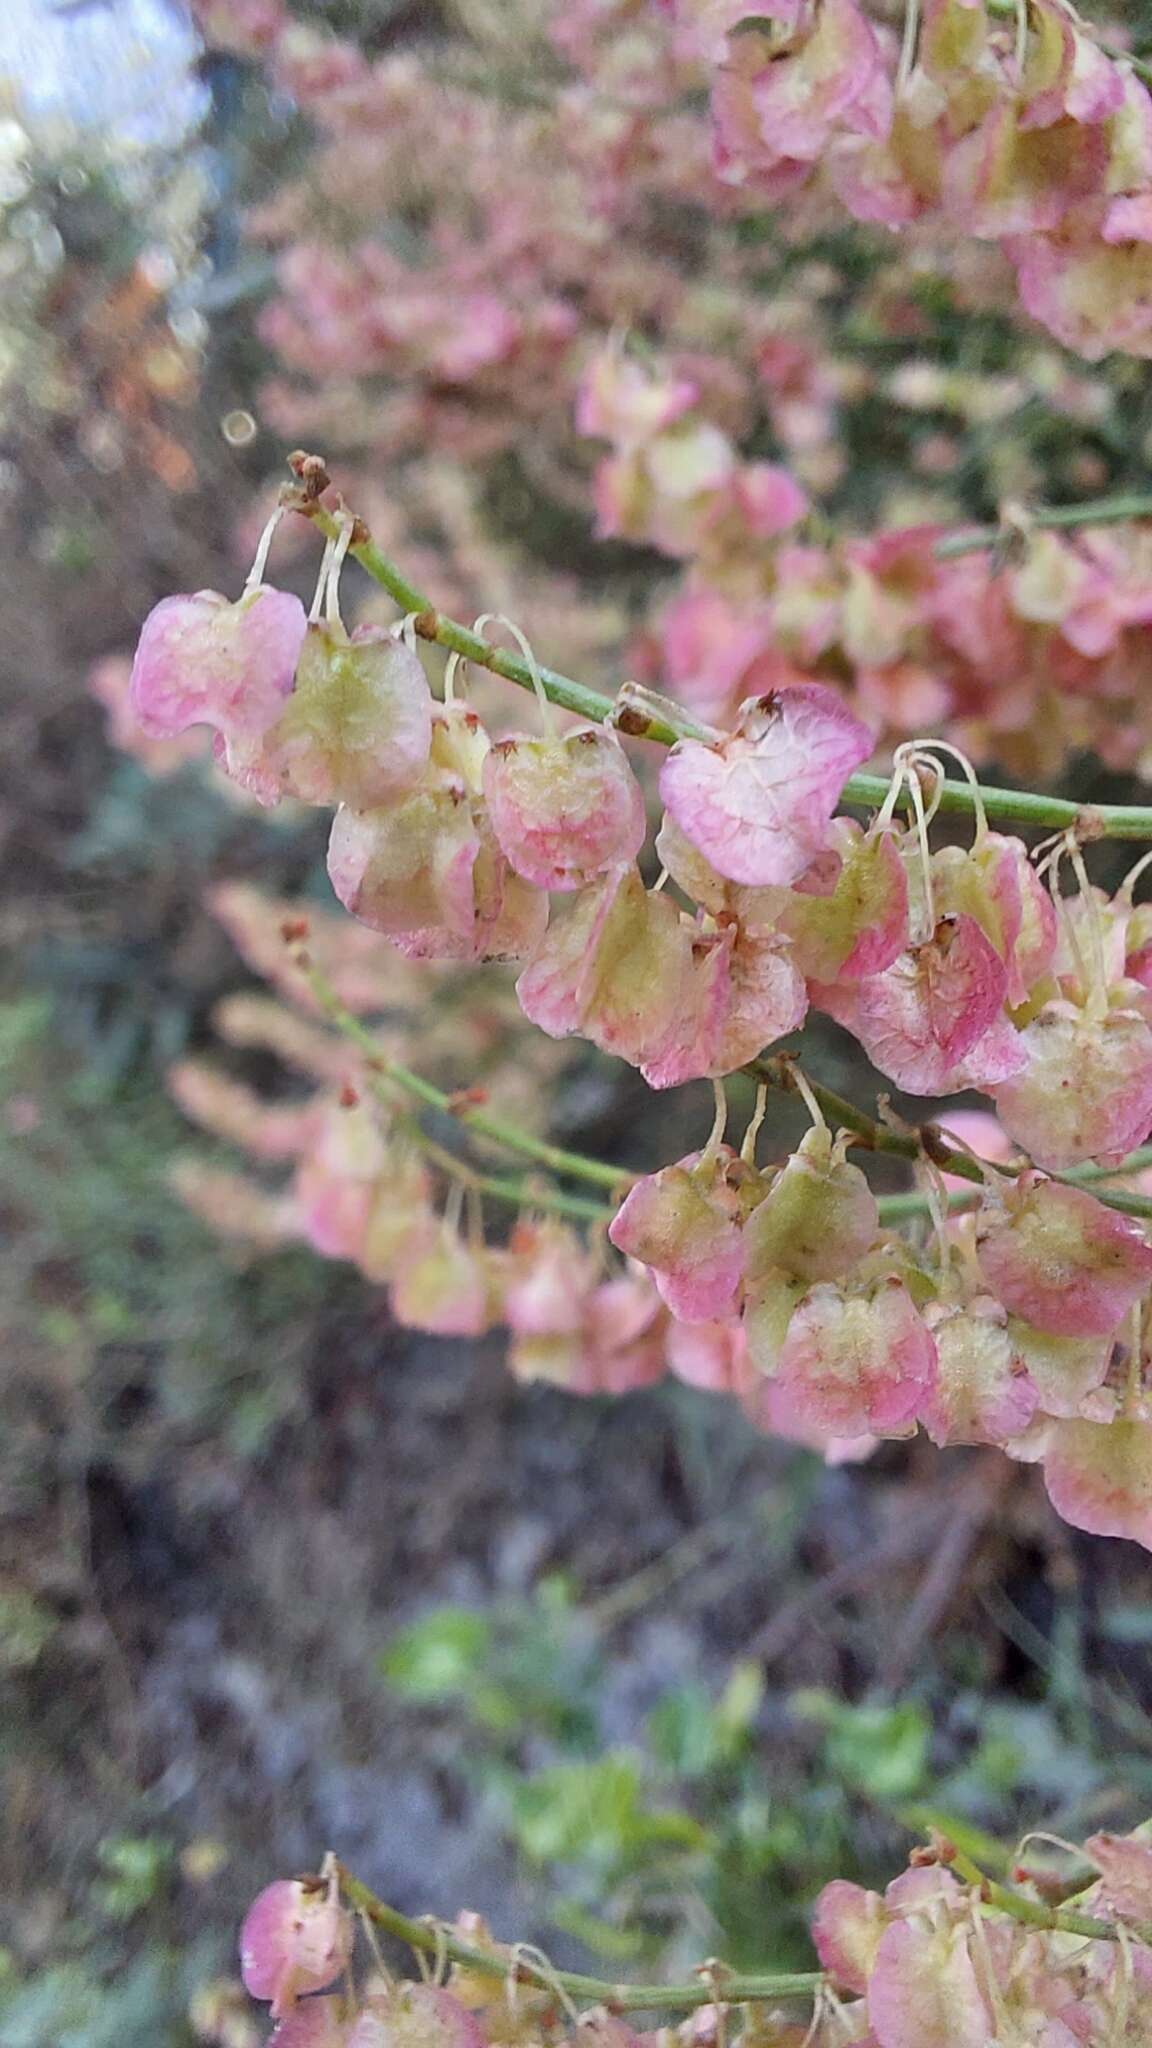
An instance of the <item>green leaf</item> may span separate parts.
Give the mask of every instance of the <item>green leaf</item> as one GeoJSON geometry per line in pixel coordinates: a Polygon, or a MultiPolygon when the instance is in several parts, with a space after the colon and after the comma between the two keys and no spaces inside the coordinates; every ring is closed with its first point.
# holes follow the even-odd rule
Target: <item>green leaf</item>
{"type": "Polygon", "coordinates": [[[410,1700],[429,1701],[453,1699],[470,1691],[491,1649],[491,1625],[485,1617],[471,1609],[443,1606],[398,1634],[379,1658],[379,1669],[392,1686],[410,1700]]]}
{"type": "Polygon", "coordinates": [[[921,1788],[925,1776],[930,1725],[925,1709],[913,1701],[891,1706],[848,1705],[816,1690],[796,1694],[792,1702],[793,1712],[826,1726],[825,1759],[828,1767],[850,1786],[881,1803],[910,1798],[921,1788]]]}

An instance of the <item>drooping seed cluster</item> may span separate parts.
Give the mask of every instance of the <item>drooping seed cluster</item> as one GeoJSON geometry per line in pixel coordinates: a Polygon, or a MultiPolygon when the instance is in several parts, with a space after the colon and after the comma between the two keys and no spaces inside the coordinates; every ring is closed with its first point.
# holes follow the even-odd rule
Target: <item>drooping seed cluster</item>
{"type": "MultiPolygon", "coordinates": [[[[275,2048],[487,2048],[714,2048],[725,2041],[831,2048],[1014,2048],[1094,2048],[1146,2039],[1152,2027],[1152,1843],[1141,1834],[1095,1834],[1082,1848],[1059,1845],[1059,1862],[1028,1860],[1014,1868],[1012,1884],[989,1887],[948,1842],[938,1839],[880,1894],[839,1879],[825,1885],[814,1906],[813,1940],[822,1970],[773,1999],[768,1976],[758,1997],[723,2002],[726,1983],[739,1984],[723,1964],[711,1964],[716,2002],[700,2005],[698,1983],[667,1987],[667,2009],[695,2008],[682,2023],[643,2034],[603,2005],[576,2012],[565,1981],[533,1950],[530,1978],[522,1982],[522,1951],[501,1946],[472,1913],[441,1930],[401,1923],[441,1959],[437,1979],[415,1983],[385,1977],[373,1952],[358,1970],[353,1915],[341,1897],[339,1874],[272,1883],[254,1900],[241,1931],[242,1975],[247,1990],[270,2007],[275,2048]],[[1064,1911],[1049,1904],[1050,1893],[1076,1894],[1064,1911]]],[[[603,1995],[624,2004],[630,1987],[603,1985],[603,1995]]]]}
{"type": "MultiPolygon", "coordinates": [[[[760,1169],[752,1130],[738,1154],[726,1144],[723,1112],[706,1147],[632,1186],[608,1231],[628,1265],[614,1273],[561,1222],[526,1218],[499,1252],[461,1225],[461,1190],[441,1212],[428,1159],[399,1146],[363,1100],[247,1122],[257,1144],[297,1160],[290,1207],[264,1215],[388,1283],[399,1321],[459,1335],[507,1321],[515,1370],[589,1391],[620,1391],[673,1370],[736,1394],[758,1422],[843,1456],[923,1426],[937,1444],[991,1443],[1043,1465],[1056,1506],[1078,1525],[1152,1542],[1152,1415],[1144,1383],[1144,1306],[1152,1281],[1152,1248],[1138,1220],[1051,1176],[1115,1171],[1152,1131],[1152,909],[1133,903],[1133,878],[1111,899],[1091,885],[1074,835],[1039,851],[988,827],[977,790],[970,844],[931,844],[939,742],[898,749],[888,798],[865,825],[836,812],[846,781],[871,755],[873,733],[830,687],[806,682],[746,702],[733,729],[680,739],[662,760],[654,885],[638,863],[648,824],[643,791],[616,731],[586,722],[561,730],[539,685],[545,729],[492,740],[448,670],[444,700],[434,702],[414,644],[376,628],[348,636],[338,616],[339,543],[321,571],[324,622],[257,578],[234,605],[214,593],[165,600],[145,623],[133,673],[132,702],[153,738],[210,723],[223,770],[261,800],[335,805],[328,869],[342,904],[410,961],[517,960],[521,1012],[552,1040],[578,1036],[635,1066],[654,1089],[733,1074],[821,1010],[850,1032],[879,1074],[909,1095],[936,1098],[979,1088],[996,1108],[992,1142],[1013,1170],[986,1172],[977,1208],[954,1216],[938,1173],[921,1168],[931,1229],[896,1234],[814,1100],[815,1128],[783,1167],[760,1169]]],[[[184,1073],[184,1100],[210,1122],[245,1126],[246,1112],[184,1073]]]]}

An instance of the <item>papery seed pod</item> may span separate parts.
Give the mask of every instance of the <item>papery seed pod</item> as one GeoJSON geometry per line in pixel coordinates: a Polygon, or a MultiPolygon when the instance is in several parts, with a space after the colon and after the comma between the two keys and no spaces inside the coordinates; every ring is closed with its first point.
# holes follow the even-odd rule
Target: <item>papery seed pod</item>
{"type": "Polygon", "coordinates": [[[394,1256],[391,1284],[391,1304],[396,1320],[403,1326],[445,1336],[478,1336],[489,1327],[491,1316],[485,1248],[467,1243],[447,1220],[431,1218],[417,1222],[394,1256]]]}
{"type": "Polygon", "coordinates": [[[476,925],[474,871],[480,850],[480,840],[465,793],[458,784],[431,781],[393,807],[364,811],[341,807],[334,818],[328,852],[328,874],[339,901],[360,921],[413,949],[426,940],[429,957],[468,957],[476,925]]]}
{"type": "Polygon", "coordinates": [[[747,1335],[741,1322],[690,1324],[672,1320],[667,1333],[667,1356],[669,1368],[676,1377],[689,1385],[741,1398],[749,1392],[757,1374],[748,1354],[747,1335]]]}
{"type": "Polygon", "coordinates": [[[311,804],[346,805],[361,811],[384,805],[413,790],[420,781],[430,755],[433,701],[419,656],[400,639],[378,627],[362,626],[349,636],[337,622],[310,624],[299,656],[293,691],[263,745],[264,760],[286,794],[311,804]]]}
{"type": "Polygon", "coordinates": [[[790,938],[797,965],[808,978],[825,983],[858,981],[887,969],[906,947],[908,936],[908,883],[895,829],[881,826],[866,833],[853,821],[837,817],[829,827],[829,845],[840,855],[840,865],[829,888],[808,887],[806,876],[781,897],[776,914],[777,927],[790,938]]]}
{"type": "Polygon", "coordinates": [[[1084,1401],[1104,1384],[1113,1353],[1112,1336],[1078,1337],[1040,1330],[1018,1316],[1008,1316],[1007,1331],[1015,1353],[1038,1392],[1040,1408],[1049,1416],[1074,1417],[1082,1412],[1084,1401]]]}
{"type": "Polygon", "coordinates": [[[351,1108],[329,1103],[314,1143],[300,1160],[292,1184],[293,1211],[301,1234],[325,1257],[359,1261],[378,1182],[387,1167],[388,1149],[376,1114],[364,1103],[351,1108]]]}
{"type": "Polygon", "coordinates": [[[996,2024],[986,2004],[971,1951],[970,1923],[926,1916],[895,1919],[882,1936],[867,1986],[867,2013],[876,2040],[886,2048],[984,2048],[995,2038],[996,2024]]]}
{"type": "Polygon", "coordinates": [[[868,758],[874,746],[871,733],[829,688],[812,685],[786,689],[744,705],[735,733],[714,744],[682,739],[671,751],[661,771],[660,794],[679,828],[723,877],[747,885],[792,884],[824,846],[829,822],[848,777],[868,758]]]}
{"type": "Polygon", "coordinates": [[[627,1195],[608,1229],[613,1245],[649,1268],[661,1297],[676,1319],[689,1323],[724,1321],[739,1314],[743,1271],[742,1216],[758,1189],[759,1177],[724,1146],[704,1154],[697,1153],[638,1182],[627,1195]]]}
{"type": "Polygon", "coordinates": [[[352,1950],[353,1924],[331,1886],[300,1880],[279,1880],[265,1888],[251,1905],[243,1923],[240,1940],[241,1974],[246,1988],[254,1998],[269,2001],[274,2019],[290,2013],[300,1995],[328,1988],[344,1968],[352,1950]]]}
{"type": "Polygon", "coordinates": [[[913,1434],[916,1416],[933,1383],[936,1367],[936,1348],[924,1320],[901,1280],[891,1277],[862,1294],[851,1294],[831,1284],[818,1284],[804,1296],[791,1319],[765,1398],[768,1418],[807,1424],[839,1436],[913,1434]]]}
{"type": "Polygon", "coordinates": [[[548,918],[548,900],[509,868],[493,837],[480,790],[489,741],[478,717],[466,706],[453,702],[435,708],[429,764],[418,788],[395,805],[361,812],[342,806],[334,820],[328,848],[328,873],[337,897],[358,919],[386,935],[409,959],[525,959],[542,941],[548,918]]]}
{"type": "Polygon", "coordinates": [[[304,608],[292,594],[258,584],[233,603],[217,592],[205,591],[163,599],[146,618],[134,659],[130,687],[131,704],[145,732],[155,738],[172,736],[200,723],[217,732],[226,769],[237,765],[247,749],[260,741],[278,718],[289,695],[306,630],[304,608]]]}
{"type": "Polygon", "coordinates": [[[943,1302],[928,1305],[923,1313],[936,1345],[937,1369],[919,1409],[919,1417],[932,1441],[941,1446],[965,1443],[1004,1443],[1021,1434],[1030,1424],[1038,1405],[1038,1390],[1028,1375],[1006,1327],[1006,1315],[996,1302],[981,1298],[965,1305],[943,1302]]]}
{"type": "Polygon", "coordinates": [[[1102,1831],[1084,1842],[1084,1852],[1100,1873],[1099,1898],[1105,1910],[1127,1920],[1146,1923],[1152,1919],[1152,1841],[1133,1835],[1122,1836],[1102,1831]]]}
{"type": "Polygon", "coordinates": [[[580,1031],[602,1049],[638,1065],[657,1061],[666,1045],[676,1040],[684,1005],[689,996],[693,962],[691,930],[672,901],[645,889],[636,869],[616,871],[577,897],[569,917],[550,930],[516,986],[524,1014],[554,1038],[580,1031]]]}
{"type": "Polygon", "coordinates": [[[717,75],[713,96],[717,168],[722,180],[780,196],[808,178],[812,164],[825,153],[831,132],[842,127],[866,136],[885,136],[891,120],[891,87],[875,28],[852,0],[832,0],[818,11],[777,6],[773,13],[780,23],[776,34],[765,33],[758,20],[752,32],[729,38],[726,63],[717,75]]]}
{"type": "Polygon", "coordinates": [[[1052,1001],[1019,1035],[1025,1062],[1023,1070],[993,1087],[997,1112],[1008,1134],[1042,1167],[1055,1172],[1091,1160],[1113,1165],[1146,1140],[1152,1125],[1152,1026],[1132,1008],[1112,1009],[1101,1017],[1062,1001],[1052,1001]]]}
{"type": "Polygon", "coordinates": [[[760,933],[729,922],[714,931],[691,930],[691,959],[676,1011],[669,1017],[670,1028],[657,1051],[640,1060],[640,1069],[651,1088],[667,1088],[693,1079],[726,1076],[801,1025],[808,1009],[807,989],[786,942],[773,933],[760,933]]]}
{"type": "Polygon", "coordinates": [[[1007,982],[1003,963],[973,918],[962,915],[940,918],[930,941],[908,949],[886,970],[858,983],[813,988],[813,1000],[857,1037],[876,1066],[898,1086],[912,1093],[930,1095],[1004,1078],[1025,1064],[1017,1035],[1002,1015],[1007,982]]]}
{"type": "Polygon", "coordinates": [[[426,1165],[417,1154],[398,1145],[390,1146],[386,1165],[374,1184],[364,1223],[356,1261],[368,1279],[382,1283],[390,1280],[415,1229],[423,1228],[433,1220],[430,1177],[426,1165]]]}
{"type": "Polygon", "coordinates": [[[812,1937],[820,1962],[841,1989],[861,1995],[865,1994],[880,1940],[891,1919],[879,1894],[844,1880],[835,1880],[824,1886],[816,1900],[812,1924],[812,1937]]]}
{"type": "Polygon", "coordinates": [[[1009,1311],[1044,1331],[1072,1338],[1104,1337],[1115,1331],[1134,1302],[1152,1285],[1152,1247],[1138,1221],[1111,1210],[1086,1191],[1029,1174],[987,1201],[978,1223],[977,1248],[980,1267],[991,1292],[1009,1311]]]}
{"type": "Polygon", "coordinates": [[[1126,1537],[1152,1550],[1152,1422],[1141,1416],[1118,1416],[1110,1422],[1079,1420],[1058,1421],[1051,1424],[1043,1460],[1045,1485],[1056,1512],[1074,1527],[1093,1534],[1126,1537]]]}
{"type": "Polygon", "coordinates": [[[373,1993],[366,2000],[348,2035],[347,2048],[485,2048],[485,2038],[475,2015],[448,1991],[430,1984],[403,1983],[386,1993],[373,1993]]]}
{"type": "Polygon", "coordinates": [[[595,1281],[596,1267],[576,1233],[555,1219],[546,1219],[540,1223],[520,1221],[511,1235],[509,1268],[504,1289],[504,1318],[514,1337],[529,1338],[571,1337],[580,1331],[586,1297],[595,1281]]]}
{"type": "Polygon", "coordinates": [[[643,795],[617,736],[599,725],[585,725],[567,733],[537,738],[521,735],[495,742],[484,763],[483,786],[495,837],[505,857],[522,878],[540,889],[568,891],[578,888],[610,868],[632,862],[639,853],[647,830],[643,795]]]}
{"type": "MultiPolygon", "coordinates": [[[[781,1273],[760,1275],[756,1299],[746,1304],[742,1322],[750,1360],[756,1372],[770,1384],[779,1367],[780,1358],[794,1314],[807,1292],[807,1284],[781,1273]]],[[[764,1428],[772,1427],[762,1401],[757,1408],[757,1425],[764,1428]]]]}
{"type": "Polygon", "coordinates": [[[1007,979],[1006,1000],[1013,1007],[1023,1004],[1049,969],[1056,953],[1057,931],[1054,903],[1021,841],[988,831],[967,851],[952,847],[943,848],[933,857],[932,870],[937,906],[944,911],[973,916],[1005,965],[1007,979]]]}
{"type": "Polygon", "coordinates": [[[667,1318],[647,1272],[632,1264],[626,1273],[599,1284],[589,1297],[583,1328],[584,1339],[580,1375],[570,1385],[573,1392],[593,1394],[620,1394],[657,1383],[665,1375],[667,1318]]]}
{"type": "Polygon", "coordinates": [[[757,1299],[763,1279],[782,1272],[807,1284],[838,1279],[868,1251],[880,1232],[876,1201],[861,1170],[847,1162],[845,1136],[835,1139],[824,1125],[811,1128],[774,1181],[765,1198],[751,1211],[744,1226],[744,1257],[750,1298],[757,1299]]]}

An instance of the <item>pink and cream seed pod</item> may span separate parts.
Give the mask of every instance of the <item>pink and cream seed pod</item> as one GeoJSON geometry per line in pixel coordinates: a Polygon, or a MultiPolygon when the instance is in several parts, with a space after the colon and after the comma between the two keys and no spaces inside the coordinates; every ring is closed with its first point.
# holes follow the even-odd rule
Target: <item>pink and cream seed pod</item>
{"type": "Polygon", "coordinates": [[[254,1998],[269,2002],[273,2018],[284,2019],[304,1994],[326,1990],[344,1970],[351,1953],[354,1924],[338,1898],[334,1881],[279,1880],[266,1887],[249,1907],[240,1935],[241,1978],[254,1998]]]}
{"type": "Polygon", "coordinates": [[[891,1275],[857,1292],[829,1283],[816,1284],[799,1302],[789,1322],[765,1395],[767,1417],[809,1424],[838,1437],[914,1434],[916,1417],[933,1384],[936,1370],[936,1347],[924,1319],[900,1278],[891,1275]]]}
{"type": "Polygon", "coordinates": [[[264,742],[263,753],[268,772],[277,777],[285,793],[304,802],[368,810],[404,796],[419,784],[429,758],[432,730],[432,698],[420,658],[403,640],[375,626],[358,627],[350,637],[338,620],[310,624],[299,655],[293,692],[264,742]]]}
{"type": "Polygon", "coordinates": [[[238,766],[275,723],[291,693],[307,625],[303,605],[292,595],[257,583],[233,603],[215,591],[169,597],[158,604],[145,621],[134,659],[130,687],[131,705],[145,733],[152,738],[169,738],[201,723],[215,729],[224,768],[238,766]]]}
{"type": "Polygon", "coordinates": [[[872,733],[829,688],[816,684],[784,689],[744,704],[735,732],[711,742],[681,739],[666,758],[660,777],[661,796],[676,824],[719,874],[732,881],[752,886],[794,883],[826,845],[829,824],[848,777],[868,759],[874,744],[872,733]]]}
{"type": "Polygon", "coordinates": [[[1096,1535],[1121,1536],[1152,1549],[1152,1420],[1140,1415],[1118,1416],[1111,1421],[1071,1420],[1052,1423],[1043,1456],[1044,1483],[1056,1512],[1072,1526],[1096,1535]]]}
{"type": "Polygon", "coordinates": [[[999,1118],[1011,1138],[1028,1152],[1037,1165],[1055,1173],[1090,1160],[1112,1165],[1146,1140],[1152,1127],[1152,1026],[1136,1008],[1122,1007],[1099,1012],[1057,999],[1048,1003],[1018,1035],[1025,1064],[992,1088],[999,1118]]]}
{"type": "Polygon", "coordinates": [[[347,2048],[485,2048],[485,2038],[477,2017],[447,1990],[431,1984],[402,1983],[385,1993],[371,1992],[347,2035],[347,2048]]]}
{"type": "Polygon", "coordinates": [[[857,983],[820,985],[812,992],[817,1005],[855,1034],[876,1067],[903,1090],[920,1095],[946,1094],[966,1085],[987,1085],[1024,1065],[1017,1035],[1003,1013],[1007,982],[1005,966],[973,917],[963,915],[941,917],[926,942],[908,948],[886,970],[857,983]]]}
{"type": "Polygon", "coordinates": [[[1013,1314],[1042,1330],[1064,1337],[1087,1338],[1108,1336],[1118,1329],[1129,1309],[1152,1285],[1152,1247],[1140,1222],[1104,1205],[1085,1190],[1026,1173],[1014,1185],[1008,1184],[986,1197],[976,1233],[979,1267],[992,1294],[1013,1314]]]}
{"type": "Polygon", "coordinates": [[[1007,1443],[1025,1431],[1038,1410],[1039,1393],[1008,1330],[1006,1315],[1000,1304],[988,1298],[979,1297],[964,1305],[942,1301],[928,1304],[923,1314],[936,1346],[937,1370],[921,1404],[918,1415],[932,1441],[941,1446],[968,1443],[1007,1443]]]}
{"type": "Polygon", "coordinates": [[[740,1222],[758,1191],[759,1177],[725,1146],[690,1156],[635,1183],[609,1226],[609,1237],[617,1248],[649,1268],[663,1301],[677,1320],[687,1323],[710,1323],[734,1319],[740,1310],[744,1256],[740,1222]]]}
{"type": "Polygon", "coordinates": [[[495,742],[484,763],[483,787],[495,837],[507,861],[523,879],[541,889],[568,891],[577,889],[607,870],[633,861],[640,852],[647,828],[643,794],[616,735],[600,725],[584,725],[562,735],[517,735],[495,742]]]}
{"type": "Polygon", "coordinates": [[[841,1279],[875,1243],[881,1229],[876,1201],[861,1170],[847,1161],[845,1138],[834,1138],[825,1125],[817,1124],[806,1135],[772,1183],[764,1199],[748,1213],[743,1232],[745,1268],[750,1295],[756,1299],[778,1274],[810,1284],[841,1279]]]}

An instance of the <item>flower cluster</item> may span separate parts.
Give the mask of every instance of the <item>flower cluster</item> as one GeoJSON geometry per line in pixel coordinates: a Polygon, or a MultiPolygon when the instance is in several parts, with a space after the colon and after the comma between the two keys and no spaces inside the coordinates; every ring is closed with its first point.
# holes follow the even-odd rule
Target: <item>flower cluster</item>
{"type": "Polygon", "coordinates": [[[1123,55],[1113,55],[1064,0],[1035,0],[1004,21],[982,0],[927,0],[918,37],[913,11],[901,52],[855,0],[777,0],[752,14],[741,4],[704,8],[694,0],[666,0],[674,35],[711,72],[715,167],[720,178],[763,204],[787,199],[820,171],[854,218],[902,230],[914,224],[1000,243],[1015,267],[1025,308],[1067,345],[1092,358],[1120,347],[1133,354],[1152,355],[1152,98],[1123,55]]]}
{"type": "Polygon", "coordinates": [[[1119,1939],[1086,1940],[1072,1928],[1032,1926],[974,1908],[972,1892],[942,1864],[920,1863],[899,1876],[881,1895],[840,1880],[827,1885],[817,1902],[813,1933],[818,1954],[838,1990],[850,1996],[843,2039],[875,2044],[873,2048],[986,2048],[986,2044],[1034,2042],[1048,2048],[1078,2048],[1080,2044],[1139,2040],[1152,2023],[1152,1956],[1144,1943],[1152,1907],[1152,1844],[1135,1836],[1098,1835],[1085,1842],[1075,1914],[1114,1930],[1119,1939]]]}
{"type": "Polygon", "coordinates": [[[732,442],[704,413],[699,386],[657,366],[629,360],[613,345],[592,361],[577,410],[585,431],[613,444],[594,480],[602,534],[645,540],[686,564],[686,580],[636,648],[638,668],[708,722],[729,726],[747,697],[803,680],[850,679],[853,703],[865,718],[897,739],[928,726],[943,729],[975,760],[998,760],[1031,777],[1054,774],[1071,750],[1092,748],[1113,768],[1147,767],[1152,755],[1146,676],[1152,588],[1148,534],[1133,526],[1069,535],[1020,527],[1007,565],[979,549],[953,558],[943,526],[920,525],[824,544],[795,530],[806,503],[790,473],[771,464],[742,462],[732,442]]]}
{"type": "MultiPolygon", "coordinates": [[[[526,1214],[506,1246],[485,1244],[476,1206],[489,1178],[425,1143],[396,1109],[397,1048],[352,1030],[358,1057],[275,1024],[270,1037],[324,1085],[307,1105],[266,1105],[193,1065],[173,1080],[188,1110],[265,1161],[291,1161],[291,1189],[254,1205],[262,1241],[294,1234],[387,1284],[400,1323],[459,1336],[507,1323],[514,1371],[592,1393],[646,1384],[666,1369],[737,1396],[757,1423],[842,1455],[922,1426],[937,1444],[991,1443],[1043,1467],[1053,1501],[1071,1522],[1152,1544],[1152,1415],[1144,1379],[1145,1303],[1152,1286],[1152,1245],[1122,1199],[1076,1182],[1120,1171],[1152,1132],[1152,911],[1133,900],[1140,866],[1111,898],[1091,885],[1075,833],[1063,833],[1032,859],[1021,840],[990,829],[976,786],[971,843],[932,844],[931,813],[943,785],[938,742],[899,748],[887,796],[865,826],[836,810],[874,746],[870,729],[824,684],[790,684],[744,703],[734,729],[681,737],[663,757],[655,886],[638,864],[649,825],[644,797],[617,731],[591,720],[561,728],[527,643],[518,670],[534,684],[545,729],[495,740],[454,688],[455,654],[436,701],[413,643],[376,627],[345,633],[336,582],[353,526],[343,515],[326,552],[314,613],[262,582],[268,536],[237,604],[211,593],[165,600],[144,625],[131,685],[138,717],[155,738],[209,723],[225,772],[260,797],[336,806],[328,862],[334,889],[381,957],[333,945],[338,975],[291,970],[338,1025],[399,999],[385,963],[520,961],[519,1009],[548,1041],[578,1036],[633,1065],[656,1090],[708,1077],[718,1085],[719,1113],[705,1148],[642,1179],[563,1154],[558,1167],[629,1188],[607,1234],[628,1263],[616,1271],[546,1209],[588,1213],[570,1199],[498,1183],[526,1214]],[[753,1123],[738,1155],[726,1143],[722,1081],[801,1025],[811,1006],[847,1028],[877,1071],[907,1095],[936,1098],[978,1088],[994,1102],[999,1130],[988,1164],[968,1160],[980,1197],[958,1212],[929,1156],[920,1168],[926,1233],[896,1234],[805,1081],[815,1126],[789,1160],[761,1171],[753,1123]]],[[[236,1200],[192,1177],[185,1190],[207,1210],[236,1212],[236,1200]]],[[[224,1023],[234,1043],[254,1028],[247,1012],[224,1023]]],[[[500,653],[475,632],[468,643],[499,665],[500,653]]]]}
{"type": "Polygon", "coordinates": [[[554,2048],[581,2042],[589,2048],[689,2048],[725,2041],[804,2043],[811,2048],[1024,2048],[1076,2048],[1144,2040],[1152,2026],[1152,1846],[1144,1833],[1095,1835],[1081,1849],[1056,1843],[1061,1865],[1016,1865],[1012,1884],[991,1884],[946,1840],[936,1837],[880,1895],[840,1879],[827,1884],[816,1901],[812,1931],[821,1971],[789,1976],[742,1976],[711,1962],[712,2003],[701,2004],[700,1980],[662,1987],[659,2004],[690,2015],[680,2025],[638,2034],[624,2015],[643,2003],[628,1985],[601,1986],[605,2003],[578,2014],[570,1992],[587,1999],[596,1983],[557,1972],[538,1952],[499,1945],[476,1915],[465,1913],[451,1927],[406,1920],[329,1862],[319,1877],[272,1882],[250,1907],[241,1935],[242,1980],[253,1997],[270,2005],[276,2048],[554,2048]],[[435,1977],[414,1983],[385,1974],[372,1938],[366,1979],[355,1974],[353,1903],[366,1930],[375,1922],[440,1962],[435,1977]],[[807,2025],[786,2021],[781,2008],[801,1999],[812,2011],[807,2025]]]}
{"type": "MultiPolygon", "coordinates": [[[[224,10],[203,0],[206,33],[253,54],[317,125],[310,175],[256,209],[250,226],[279,251],[277,292],[261,314],[261,334],[281,366],[263,393],[262,417],[285,436],[317,438],[415,484],[434,452],[515,464],[547,511],[595,513],[601,532],[652,545],[691,565],[688,582],[648,644],[668,688],[686,686],[706,717],[724,725],[742,699],[800,675],[851,675],[862,715],[899,737],[931,727],[1021,775],[1045,777],[1086,746],[1125,769],[1147,759],[1147,536],[1130,525],[1088,540],[1034,534],[1005,572],[985,555],[944,563],[913,517],[958,517],[974,462],[998,501],[1044,487],[1023,427],[1038,390],[1083,431],[1089,489],[1105,444],[1124,445],[1119,376],[1077,377],[1055,348],[1033,351],[1013,375],[945,371],[917,302],[929,278],[964,300],[965,250],[1016,260],[1026,302],[1086,353],[1151,347],[1143,275],[1152,162],[1152,101],[1135,68],[1057,0],[1001,15],[981,1],[933,0],[899,61],[891,29],[851,0],[785,0],[769,11],[683,0],[596,0],[519,17],[486,53],[503,85],[484,90],[452,44],[369,55],[356,43],[294,22],[279,0],[224,10]],[[826,548],[819,516],[853,470],[842,430],[852,404],[880,399],[908,415],[957,414],[984,431],[970,461],[954,428],[911,434],[909,460],[935,488],[908,499],[878,463],[868,516],[893,526],[826,548]],[[900,233],[867,249],[872,282],[802,250],[835,223],[841,198],[862,222],[892,222],[900,233]],[[626,332],[663,365],[652,377],[609,340],[626,332]],[[594,475],[574,428],[613,447],[594,475]],[[771,227],[741,218],[787,192],[771,227]],[[700,85],[711,80],[716,138],[711,144],[700,85]],[[812,497],[825,498],[811,530],[796,527],[812,497]],[[1022,432],[986,433],[1003,412],[1022,432]]],[[[970,289],[978,308],[1004,300],[994,274],[970,289]]]]}

